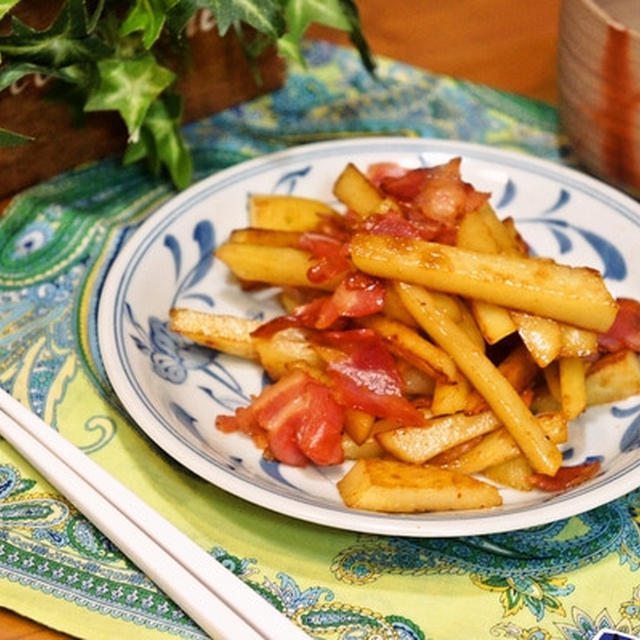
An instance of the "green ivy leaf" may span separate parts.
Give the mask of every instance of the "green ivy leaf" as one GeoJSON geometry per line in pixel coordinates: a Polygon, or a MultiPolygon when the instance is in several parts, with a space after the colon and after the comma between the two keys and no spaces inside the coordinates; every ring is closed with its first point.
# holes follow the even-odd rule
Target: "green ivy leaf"
{"type": "Polygon", "coordinates": [[[367,69],[372,72],[375,66],[362,33],[359,15],[353,0],[285,0],[284,13],[286,21],[287,32],[277,40],[277,46],[280,54],[304,65],[304,60],[300,47],[301,40],[308,27],[313,23],[319,24],[332,28],[349,31],[351,40],[356,46],[367,69]]]}
{"type": "Polygon", "coordinates": [[[158,173],[162,165],[166,167],[175,186],[180,189],[186,188],[191,182],[193,167],[191,156],[180,132],[180,126],[182,118],[182,102],[180,96],[173,94],[169,94],[162,100],[158,100],[151,105],[143,123],[139,140],[129,145],[126,151],[124,159],[126,165],[146,158],[152,171],[158,173]]]}
{"type": "Polygon", "coordinates": [[[58,68],[77,63],[97,60],[109,54],[111,49],[96,35],[88,33],[88,21],[83,0],[67,0],[49,28],[39,31],[30,27],[22,22],[16,17],[12,15],[11,34],[0,37],[0,52],[16,61],[22,60],[53,68],[58,68]]]}
{"type": "Polygon", "coordinates": [[[339,0],[287,0],[285,8],[285,17],[288,33],[296,40],[300,40],[311,23],[316,23],[342,30],[349,30],[351,25],[342,10],[339,0]]]}
{"type": "Polygon", "coordinates": [[[13,132],[0,128],[0,147],[11,147],[20,146],[25,144],[33,140],[32,137],[13,132]]]}
{"type": "Polygon", "coordinates": [[[0,0],[0,20],[16,5],[21,1],[19,0],[0,0]]]}
{"type": "Polygon", "coordinates": [[[210,8],[211,4],[208,0],[179,0],[168,12],[166,18],[166,28],[175,36],[182,34],[188,23],[191,18],[198,9],[210,8]]]}
{"type": "Polygon", "coordinates": [[[86,68],[82,65],[72,65],[59,69],[55,69],[25,62],[26,63],[7,63],[0,67],[0,91],[8,87],[25,76],[38,73],[45,76],[51,76],[74,84],[87,86],[88,80],[88,76],[86,68]]]}
{"type": "Polygon", "coordinates": [[[167,13],[179,0],[136,0],[130,10],[127,14],[124,21],[121,26],[121,31],[122,35],[128,35],[138,31],[142,31],[142,37],[143,45],[146,49],[150,49],[158,38],[165,23],[167,13]]]}
{"type": "Polygon", "coordinates": [[[276,0],[261,0],[257,2],[253,0],[209,0],[206,5],[212,12],[216,19],[220,35],[224,35],[235,22],[243,22],[253,27],[258,31],[269,35],[275,39],[282,35],[285,25],[281,8],[276,0]]]}
{"type": "Polygon", "coordinates": [[[85,107],[85,111],[117,110],[126,123],[130,138],[135,141],[147,112],[154,101],[174,80],[175,74],[158,64],[152,53],[145,53],[130,59],[120,59],[114,58],[102,60],[97,63],[99,79],[98,85],[90,93],[85,107]]]}

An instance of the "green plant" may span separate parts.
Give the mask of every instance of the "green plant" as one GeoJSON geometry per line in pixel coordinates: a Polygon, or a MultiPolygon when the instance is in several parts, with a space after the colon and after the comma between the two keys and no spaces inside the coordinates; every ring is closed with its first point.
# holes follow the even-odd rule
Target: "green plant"
{"type": "MultiPolygon", "coordinates": [[[[176,74],[164,64],[162,54],[165,42],[184,43],[186,26],[195,12],[201,9],[209,9],[216,21],[218,33],[222,36],[231,31],[238,36],[249,59],[256,59],[267,47],[276,46],[281,56],[304,63],[300,48],[301,39],[309,25],[316,23],[348,32],[366,67],[372,72],[373,64],[353,0],[65,0],[48,28],[38,30],[24,23],[13,12],[21,0],[0,0],[0,19],[10,15],[10,32],[0,37],[0,91],[28,74],[38,73],[57,79],[64,87],[63,96],[79,114],[95,111],[116,111],[126,125],[129,138],[124,160],[130,162],[146,159],[153,172],[166,169],[177,188],[185,188],[191,180],[191,158],[180,132],[182,109],[181,97],[174,90],[176,74]]],[[[29,143],[30,137],[0,128],[0,147],[29,143]]]]}

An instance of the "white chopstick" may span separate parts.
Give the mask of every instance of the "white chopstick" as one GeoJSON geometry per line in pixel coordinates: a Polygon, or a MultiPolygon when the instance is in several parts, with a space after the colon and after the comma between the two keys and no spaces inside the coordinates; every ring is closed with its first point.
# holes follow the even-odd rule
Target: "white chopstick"
{"type": "Polygon", "coordinates": [[[54,486],[72,503],[205,631],[217,640],[310,640],[304,632],[194,542],[86,455],[6,392],[0,388],[0,434],[54,486]]]}

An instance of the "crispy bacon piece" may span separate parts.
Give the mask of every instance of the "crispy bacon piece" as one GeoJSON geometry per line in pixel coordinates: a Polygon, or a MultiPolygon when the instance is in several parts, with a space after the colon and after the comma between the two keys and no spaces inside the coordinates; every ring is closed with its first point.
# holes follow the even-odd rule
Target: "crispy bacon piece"
{"type": "Polygon", "coordinates": [[[579,485],[585,482],[596,475],[599,472],[601,465],[600,461],[595,461],[586,463],[579,465],[567,467],[561,467],[554,476],[536,473],[531,475],[530,480],[533,486],[544,491],[553,492],[560,492],[579,485]]]}
{"type": "Polygon", "coordinates": [[[374,214],[369,216],[362,221],[357,230],[375,235],[388,235],[405,238],[415,238],[425,240],[433,240],[442,229],[441,223],[425,218],[421,219],[409,220],[400,213],[392,210],[384,214],[374,214]]]}
{"type": "Polygon", "coordinates": [[[302,234],[298,242],[299,248],[308,252],[319,261],[306,272],[310,281],[316,283],[326,282],[337,276],[348,271],[352,267],[348,258],[348,249],[344,239],[320,233],[308,232],[302,234]]]}
{"type": "Polygon", "coordinates": [[[328,363],[327,371],[334,384],[334,392],[338,402],[346,407],[363,411],[377,417],[397,420],[401,425],[418,425],[424,423],[424,417],[404,396],[403,382],[393,357],[387,349],[382,340],[372,329],[355,329],[342,332],[323,332],[314,337],[317,341],[337,348],[345,352],[345,357],[328,363]]]}
{"type": "Polygon", "coordinates": [[[339,328],[336,323],[343,319],[361,317],[379,312],[384,306],[386,287],[383,281],[375,277],[358,272],[354,272],[346,276],[339,284],[331,295],[318,298],[295,309],[292,314],[277,317],[260,326],[251,335],[258,337],[269,337],[281,330],[291,327],[302,327],[321,330],[329,328],[339,328]]]}
{"type": "Polygon", "coordinates": [[[636,300],[627,298],[617,298],[618,311],[613,324],[607,332],[599,335],[598,340],[599,346],[602,350],[610,352],[616,352],[627,348],[640,353],[640,302],[636,300]]]}
{"type": "Polygon", "coordinates": [[[277,460],[293,466],[304,466],[309,462],[321,465],[340,464],[344,458],[342,447],[343,410],[333,398],[329,389],[302,371],[295,371],[272,385],[267,386],[249,407],[239,408],[233,416],[219,416],[216,420],[216,427],[225,432],[242,431],[255,438],[256,434],[265,434],[269,453],[277,460]]]}
{"type": "Polygon", "coordinates": [[[380,162],[378,163],[373,163],[367,167],[366,175],[373,184],[379,187],[383,179],[394,178],[403,176],[410,170],[394,162],[380,162]]]}
{"type": "Polygon", "coordinates": [[[381,311],[384,306],[386,287],[383,281],[375,277],[364,274],[359,271],[346,276],[337,287],[332,295],[322,301],[314,326],[318,329],[325,329],[331,327],[339,318],[355,318],[367,316],[381,311]]]}
{"type": "Polygon", "coordinates": [[[433,167],[413,169],[398,177],[382,178],[380,185],[382,191],[407,207],[413,212],[418,212],[425,217],[439,222],[448,227],[453,227],[464,214],[476,209],[488,200],[490,194],[476,191],[473,186],[461,179],[460,170],[461,158],[455,158],[444,164],[433,167]]]}

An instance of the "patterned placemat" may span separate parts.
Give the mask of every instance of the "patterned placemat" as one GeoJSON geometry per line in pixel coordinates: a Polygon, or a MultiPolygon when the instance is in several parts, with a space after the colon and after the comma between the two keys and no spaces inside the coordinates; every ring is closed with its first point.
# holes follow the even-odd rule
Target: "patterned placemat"
{"type": "MultiPolygon", "coordinates": [[[[107,270],[131,231],[172,192],[168,183],[151,177],[141,169],[109,159],[67,173],[15,196],[0,219],[0,384],[90,455],[315,638],[394,639],[507,638],[521,640],[589,640],[603,627],[629,632],[640,631],[640,540],[637,533],[640,495],[636,492],[585,514],[534,529],[489,536],[446,539],[417,539],[363,535],[300,522],[237,499],[196,477],[166,456],[129,420],[111,390],[100,362],[96,333],[96,305],[107,270]]],[[[306,46],[308,68],[291,70],[284,89],[185,127],[199,177],[284,146],[345,136],[379,134],[445,138],[485,143],[565,163],[573,162],[558,131],[556,110],[547,105],[423,71],[388,60],[380,60],[378,80],[369,77],[352,51],[315,42],[306,46]]],[[[204,634],[106,539],[2,440],[0,444],[0,604],[73,635],[89,638],[203,638],[204,634]]]]}

